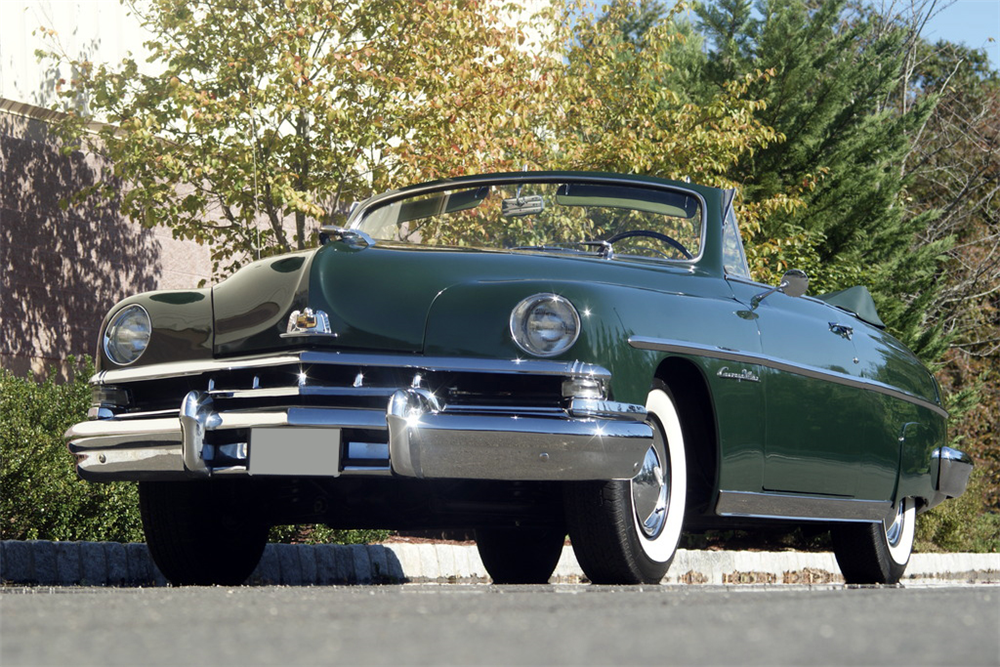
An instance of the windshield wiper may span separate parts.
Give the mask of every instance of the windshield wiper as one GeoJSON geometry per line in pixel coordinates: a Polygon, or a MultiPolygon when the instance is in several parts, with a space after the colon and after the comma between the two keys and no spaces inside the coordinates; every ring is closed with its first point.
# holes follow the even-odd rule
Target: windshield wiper
{"type": "Polygon", "coordinates": [[[605,240],[595,240],[593,241],[588,241],[580,242],[580,245],[589,246],[593,246],[598,248],[597,253],[601,256],[608,259],[612,258],[614,254],[612,248],[612,244],[605,240]]]}
{"type": "Polygon", "coordinates": [[[594,242],[575,242],[571,243],[564,243],[548,245],[549,244],[533,245],[517,246],[508,248],[508,250],[517,251],[532,251],[555,252],[582,254],[589,251],[573,246],[587,246],[594,245],[594,242]]]}

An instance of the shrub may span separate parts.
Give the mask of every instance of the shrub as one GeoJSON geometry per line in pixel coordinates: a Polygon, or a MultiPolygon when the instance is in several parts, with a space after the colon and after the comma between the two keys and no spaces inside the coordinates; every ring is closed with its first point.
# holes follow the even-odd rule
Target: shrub
{"type": "Polygon", "coordinates": [[[918,518],[915,549],[922,552],[950,552],[954,551],[988,553],[1000,553],[1000,513],[984,511],[982,500],[987,487],[987,474],[981,467],[974,470],[966,493],[955,499],[948,500],[918,518]]]}
{"type": "Polygon", "coordinates": [[[297,544],[368,544],[381,542],[388,538],[392,533],[384,530],[345,530],[333,529],[321,524],[308,524],[306,525],[295,525],[273,526],[269,534],[269,541],[273,542],[297,544]]]}
{"type": "Polygon", "coordinates": [[[0,536],[4,539],[25,539],[107,541],[129,542],[143,539],[135,484],[124,483],[93,484],[82,481],[76,475],[73,459],[66,447],[63,434],[70,425],[85,419],[90,402],[88,381],[94,366],[88,357],[80,361],[70,358],[67,365],[72,369],[72,380],[57,383],[51,372],[43,380],[33,376],[19,377],[4,369],[0,369],[0,447],[4,453],[0,475],[0,536]]]}

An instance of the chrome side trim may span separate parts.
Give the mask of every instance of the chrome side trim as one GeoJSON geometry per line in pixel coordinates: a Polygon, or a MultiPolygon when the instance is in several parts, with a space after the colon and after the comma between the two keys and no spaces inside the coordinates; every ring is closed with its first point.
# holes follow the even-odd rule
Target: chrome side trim
{"type": "Polygon", "coordinates": [[[398,368],[432,372],[436,371],[533,375],[577,376],[611,379],[611,372],[601,366],[577,361],[569,362],[528,359],[504,360],[424,356],[397,354],[376,354],[322,351],[304,351],[286,355],[176,362],[101,371],[90,379],[91,384],[141,381],[190,376],[207,373],[301,364],[337,365],[341,366],[398,368]]]}
{"type": "Polygon", "coordinates": [[[888,501],[859,500],[851,498],[825,497],[785,494],[733,491],[720,491],[715,513],[724,516],[732,516],[814,521],[869,522],[881,521],[892,511],[892,503],[888,501]]]}
{"type": "Polygon", "coordinates": [[[795,364],[760,353],[747,352],[689,342],[638,336],[632,336],[627,340],[633,348],[689,355],[758,365],[794,374],[879,393],[926,408],[945,418],[949,415],[941,406],[925,399],[875,380],[853,376],[812,366],[795,364]]]}

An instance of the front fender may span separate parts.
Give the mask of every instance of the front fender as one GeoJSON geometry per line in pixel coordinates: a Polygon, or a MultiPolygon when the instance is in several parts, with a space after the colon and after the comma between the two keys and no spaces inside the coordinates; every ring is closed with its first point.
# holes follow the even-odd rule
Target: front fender
{"type": "Polygon", "coordinates": [[[623,327],[615,309],[616,299],[622,298],[622,289],[615,286],[575,281],[533,280],[510,280],[512,281],[470,282],[451,286],[439,293],[431,305],[426,324],[424,342],[425,354],[432,356],[463,356],[508,359],[532,358],[515,344],[510,331],[510,314],[521,300],[539,293],[554,293],[569,299],[578,310],[581,320],[581,333],[575,345],[566,352],[553,358],[557,360],[591,363],[604,367],[612,372],[611,390],[615,400],[644,404],[652,373],[645,353],[628,346],[628,333],[623,327]]]}
{"type": "Polygon", "coordinates": [[[213,335],[211,294],[209,289],[192,290],[162,291],[143,293],[124,299],[111,308],[101,325],[95,358],[97,371],[122,368],[106,356],[103,342],[104,332],[112,319],[124,308],[131,305],[139,305],[150,315],[152,333],[146,350],[131,366],[135,367],[181,360],[207,359],[212,357],[212,341],[213,335]]]}

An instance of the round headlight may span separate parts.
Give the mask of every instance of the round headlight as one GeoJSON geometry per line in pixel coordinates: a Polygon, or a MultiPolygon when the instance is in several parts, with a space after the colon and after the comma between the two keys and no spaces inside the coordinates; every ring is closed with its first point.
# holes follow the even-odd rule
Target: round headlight
{"type": "Polygon", "coordinates": [[[132,363],[140,357],[146,348],[151,334],[151,325],[149,315],[141,306],[131,305],[117,313],[105,330],[103,339],[105,352],[109,359],[120,365],[127,365],[132,363]]]}
{"type": "Polygon", "coordinates": [[[512,311],[510,319],[510,330],[514,340],[520,348],[532,355],[545,357],[557,355],[569,349],[577,340],[580,330],[580,316],[570,301],[556,294],[537,294],[521,301],[512,311]]]}

